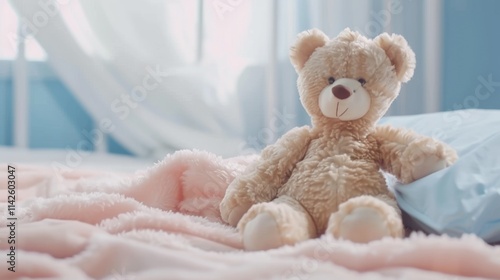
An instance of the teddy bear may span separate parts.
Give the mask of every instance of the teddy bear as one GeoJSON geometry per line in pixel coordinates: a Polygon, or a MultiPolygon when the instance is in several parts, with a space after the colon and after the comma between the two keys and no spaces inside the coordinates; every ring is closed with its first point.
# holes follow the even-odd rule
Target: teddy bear
{"type": "Polygon", "coordinates": [[[416,62],[414,53],[402,35],[383,33],[371,39],[347,28],[332,40],[317,28],[300,33],[290,52],[290,59],[298,75],[297,84],[301,103],[311,118],[311,125],[291,129],[278,140],[262,150],[260,157],[230,183],[220,204],[221,218],[230,225],[235,226],[241,231],[244,248],[248,250],[266,250],[329,234],[336,238],[358,243],[366,243],[386,237],[404,237],[404,229],[400,210],[393,194],[389,189],[382,171],[392,174],[402,183],[406,184],[449,166],[458,158],[453,148],[438,140],[420,135],[410,130],[377,124],[399,93],[402,84],[410,80],[413,75],[416,62]]]}

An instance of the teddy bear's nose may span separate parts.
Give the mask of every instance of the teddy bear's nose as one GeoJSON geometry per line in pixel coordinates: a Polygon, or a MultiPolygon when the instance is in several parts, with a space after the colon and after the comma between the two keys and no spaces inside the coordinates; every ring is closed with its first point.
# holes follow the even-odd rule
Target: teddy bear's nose
{"type": "Polygon", "coordinates": [[[342,85],[337,85],[332,88],[332,92],[335,97],[342,100],[347,98],[350,97],[351,94],[349,90],[347,89],[342,85]]]}

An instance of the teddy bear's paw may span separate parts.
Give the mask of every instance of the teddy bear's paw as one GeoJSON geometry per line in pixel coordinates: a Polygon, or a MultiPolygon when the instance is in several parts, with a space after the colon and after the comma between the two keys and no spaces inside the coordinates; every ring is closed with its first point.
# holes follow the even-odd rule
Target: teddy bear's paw
{"type": "Polygon", "coordinates": [[[405,151],[401,156],[402,160],[401,181],[404,183],[409,183],[431,174],[447,167],[449,164],[446,157],[446,148],[445,144],[431,138],[424,137],[424,138],[416,140],[409,144],[405,151]]]}
{"type": "Polygon", "coordinates": [[[416,165],[413,167],[412,174],[412,178],[413,180],[417,180],[440,170],[444,169],[447,165],[445,159],[440,159],[436,156],[432,155],[422,160],[416,165]]]}
{"type": "Polygon", "coordinates": [[[259,214],[253,219],[246,224],[243,233],[243,243],[246,250],[254,251],[261,250],[265,250],[279,247],[284,245],[280,232],[278,224],[274,217],[267,213],[264,212],[259,214]]]}
{"type": "Polygon", "coordinates": [[[335,223],[330,226],[336,227],[338,228],[329,228],[328,231],[333,233],[336,238],[348,240],[358,243],[367,243],[371,241],[377,240],[387,236],[391,236],[391,231],[388,224],[382,215],[376,210],[370,207],[359,207],[343,218],[339,223],[335,223]]]}

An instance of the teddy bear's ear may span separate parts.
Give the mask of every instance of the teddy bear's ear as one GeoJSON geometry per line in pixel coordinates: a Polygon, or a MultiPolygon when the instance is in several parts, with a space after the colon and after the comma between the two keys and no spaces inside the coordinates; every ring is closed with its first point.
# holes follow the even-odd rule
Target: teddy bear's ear
{"type": "Polygon", "coordinates": [[[291,47],[290,52],[290,59],[297,72],[302,69],[305,64],[314,51],[319,47],[324,46],[329,40],[328,36],[327,36],[321,31],[317,29],[313,29],[304,31],[299,34],[296,43],[291,47]]]}
{"type": "Polygon", "coordinates": [[[414,73],[415,66],[416,62],[414,53],[403,36],[394,34],[390,35],[386,33],[382,33],[373,40],[378,46],[384,50],[387,56],[390,60],[395,69],[396,75],[400,82],[406,82],[410,80],[414,73]]]}

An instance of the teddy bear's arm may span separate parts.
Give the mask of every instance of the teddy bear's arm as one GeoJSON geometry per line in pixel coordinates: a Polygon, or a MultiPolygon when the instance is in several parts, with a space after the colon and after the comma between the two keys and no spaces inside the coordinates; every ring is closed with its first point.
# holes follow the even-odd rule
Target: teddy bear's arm
{"type": "Polygon", "coordinates": [[[388,125],[378,126],[373,134],[379,146],[380,163],[382,169],[394,175],[403,183],[409,183],[433,173],[450,165],[456,161],[458,157],[454,149],[442,142],[432,138],[420,135],[410,130],[399,128],[395,128],[388,125]]]}
{"type": "Polygon", "coordinates": [[[252,164],[228,186],[225,196],[220,205],[221,216],[223,220],[234,226],[237,224],[243,214],[254,204],[262,202],[269,202],[275,198],[279,189],[287,180],[295,166],[305,155],[311,139],[309,127],[305,126],[292,129],[284,135],[275,143],[266,147],[262,152],[260,158],[252,164]]]}

